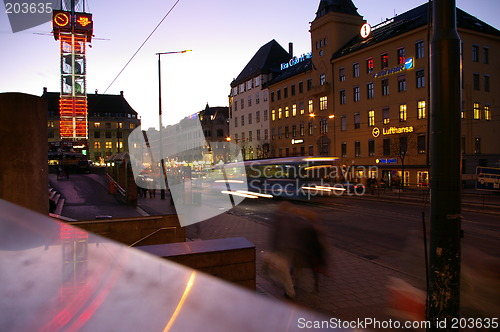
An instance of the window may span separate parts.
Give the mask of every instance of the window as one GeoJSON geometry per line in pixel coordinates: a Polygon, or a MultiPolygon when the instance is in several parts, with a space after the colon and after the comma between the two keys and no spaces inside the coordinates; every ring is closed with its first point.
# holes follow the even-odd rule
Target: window
{"type": "Polygon", "coordinates": [[[345,72],[344,67],[340,67],[339,70],[339,80],[342,81],[340,82],[345,81],[345,72]]]}
{"type": "Polygon", "coordinates": [[[354,113],[354,127],[355,129],[359,129],[360,127],[360,114],[358,113],[354,113]]]}
{"type": "Polygon", "coordinates": [[[465,102],[463,101],[462,100],[461,114],[461,118],[463,119],[467,118],[466,117],[465,102]]]}
{"type": "Polygon", "coordinates": [[[300,113],[301,115],[305,113],[304,104],[304,102],[302,101],[300,102],[299,103],[299,107],[300,113]]]}
{"type": "Polygon", "coordinates": [[[370,99],[374,98],[374,86],[373,82],[371,82],[367,84],[367,98],[370,99]]]}
{"type": "Polygon", "coordinates": [[[347,156],[347,144],[346,142],[342,142],[341,145],[341,154],[343,158],[346,158],[347,156]]]}
{"type": "Polygon", "coordinates": [[[490,76],[488,75],[484,75],[484,91],[486,92],[490,92],[490,76]]]}
{"type": "Polygon", "coordinates": [[[234,100],[234,110],[237,111],[238,109],[237,104],[237,100],[234,100]]]}
{"type": "Polygon", "coordinates": [[[310,122],[308,124],[308,133],[309,135],[313,135],[313,124],[314,123],[310,122]]]}
{"type": "Polygon", "coordinates": [[[305,135],[305,131],[304,122],[301,122],[299,128],[299,134],[300,136],[304,136],[305,135]]]}
{"type": "Polygon", "coordinates": [[[245,125],[244,116],[243,114],[241,117],[241,125],[244,126],[245,125]]]}
{"type": "Polygon", "coordinates": [[[326,134],[328,131],[328,123],[327,118],[322,118],[320,121],[320,130],[321,134],[326,134]]]}
{"type": "Polygon", "coordinates": [[[400,122],[404,122],[407,121],[407,105],[405,104],[401,104],[399,110],[399,118],[400,122]]]}
{"type": "Polygon", "coordinates": [[[112,133],[110,132],[105,132],[105,138],[112,138],[112,133]]]}
{"type": "Polygon", "coordinates": [[[244,99],[242,98],[240,102],[241,108],[242,109],[244,109],[244,99]]]}
{"type": "Polygon", "coordinates": [[[369,112],[368,110],[368,126],[375,126],[375,112],[374,110],[370,110],[369,112]]]}
{"type": "Polygon", "coordinates": [[[294,84],[292,85],[291,86],[291,96],[295,96],[296,92],[296,89],[294,84]]]}
{"type": "Polygon", "coordinates": [[[383,155],[385,156],[389,156],[391,155],[390,142],[390,138],[384,138],[383,141],[383,155]]]}
{"type": "Polygon", "coordinates": [[[325,85],[326,81],[326,78],[324,73],[322,74],[320,74],[319,78],[319,82],[321,86],[325,85]]]}
{"type": "Polygon", "coordinates": [[[369,156],[374,156],[375,154],[375,142],[373,139],[368,141],[368,152],[369,156]]]}
{"type": "Polygon", "coordinates": [[[480,89],[480,80],[479,76],[480,77],[479,73],[473,73],[473,86],[474,90],[479,91],[480,89]]]}
{"type": "Polygon", "coordinates": [[[287,105],[285,108],[285,118],[287,118],[291,115],[289,114],[290,112],[289,113],[289,108],[287,105]]]}
{"type": "Polygon", "coordinates": [[[420,119],[425,119],[426,117],[426,102],[422,100],[417,102],[417,118],[420,119]]]}
{"type": "Polygon", "coordinates": [[[389,57],[387,53],[385,53],[381,55],[381,69],[388,68],[389,66],[389,57]]]}
{"type": "Polygon", "coordinates": [[[398,64],[404,64],[406,62],[405,49],[406,48],[400,48],[397,50],[398,64]]]}
{"type": "Polygon", "coordinates": [[[251,107],[252,105],[252,97],[250,96],[248,96],[248,107],[251,107]]]}
{"type": "Polygon", "coordinates": [[[256,123],[260,123],[260,111],[256,111],[256,123]]]}
{"type": "Polygon", "coordinates": [[[94,124],[94,128],[101,128],[101,123],[99,122],[95,122],[94,124]]]}
{"type": "Polygon", "coordinates": [[[361,153],[361,148],[360,141],[355,141],[354,143],[355,157],[360,157],[361,153]]]}
{"type": "Polygon", "coordinates": [[[304,91],[303,86],[303,82],[299,82],[299,93],[303,93],[304,91]]]}
{"type": "Polygon", "coordinates": [[[106,141],[105,144],[105,148],[107,149],[111,149],[112,147],[112,142],[110,141],[106,141]]]}
{"type": "Polygon", "coordinates": [[[426,136],[424,135],[418,135],[417,138],[417,149],[419,154],[424,154],[426,151],[426,136]]]}
{"type": "Polygon", "coordinates": [[[111,124],[112,123],[108,122],[106,123],[105,124],[105,128],[107,129],[111,129],[111,124]]]}
{"type": "Polygon", "coordinates": [[[276,115],[275,112],[276,114],[275,110],[272,110],[272,121],[275,121],[276,119],[276,115]]]}
{"type": "Polygon", "coordinates": [[[322,96],[324,97],[320,97],[320,110],[326,110],[327,108],[327,96],[322,96]]]}
{"type": "Polygon", "coordinates": [[[238,127],[238,117],[235,117],[234,120],[234,126],[237,127],[238,127]]]}
{"type": "Polygon", "coordinates": [[[284,90],[284,98],[288,98],[288,87],[284,87],[283,92],[284,90]]]}
{"type": "Polygon", "coordinates": [[[290,133],[289,130],[289,126],[285,126],[285,138],[289,138],[290,133]]]}
{"type": "Polygon", "coordinates": [[[314,149],[313,145],[309,145],[308,149],[309,151],[309,155],[312,155],[310,156],[314,155],[314,149]]]}
{"type": "Polygon", "coordinates": [[[488,47],[484,47],[483,50],[483,63],[485,64],[489,64],[489,49],[488,47]]]}
{"type": "Polygon", "coordinates": [[[313,113],[313,101],[311,98],[308,102],[308,111],[309,113],[313,113]]]}
{"type": "Polygon", "coordinates": [[[272,137],[271,135],[273,141],[275,138],[275,128],[270,129],[272,130],[272,137]]]}
{"type": "Polygon", "coordinates": [[[382,95],[385,96],[389,95],[389,80],[387,79],[383,79],[382,82],[382,95]]]}
{"type": "Polygon", "coordinates": [[[312,81],[313,80],[309,79],[307,81],[307,89],[308,91],[312,89],[312,81]]]}
{"type": "Polygon", "coordinates": [[[275,91],[271,92],[271,102],[274,102],[275,100],[275,92],[273,92],[275,91]]]}
{"type": "Polygon", "coordinates": [[[374,69],[374,62],[373,58],[368,58],[366,61],[367,74],[368,73],[372,73],[374,69]]]}
{"type": "Polygon", "coordinates": [[[94,141],[94,149],[100,149],[101,147],[101,142],[96,141],[95,143],[94,141]]]}
{"type": "Polygon", "coordinates": [[[425,84],[424,70],[422,69],[418,70],[416,70],[416,84],[417,88],[422,88],[426,85],[425,84]]]}
{"type": "Polygon", "coordinates": [[[491,120],[491,112],[490,107],[489,105],[485,105],[484,108],[484,119],[487,120],[491,120]]]}
{"type": "Polygon", "coordinates": [[[345,104],[346,102],[346,94],[344,89],[343,89],[339,91],[340,95],[340,104],[345,104]]]}
{"type": "Polygon", "coordinates": [[[399,136],[399,147],[400,155],[404,155],[407,153],[408,149],[408,137],[406,136],[399,136]]]}
{"type": "Polygon", "coordinates": [[[353,92],[354,102],[356,102],[360,101],[360,90],[358,86],[357,86],[353,88],[353,92]]]}
{"type": "MultiPolygon", "coordinates": [[[[268,121],[268,110],[264,110],[264,119],[262,120],[267,121],[268,121]]],[[[273,119],[274,121],[274,117],[273,115],[273,119]]]]}
{"type": "Polygon", "coordinates": [[[281,100],[281,90],[277,90],[276,94],[277,92],[277,100],[281,100]]]}
{"type": "Polygon", "coordinates": [[[353,77],[359,77],[359,63],[354,63],[353,66],[353,77]]]}
{"type": "Polygon", "coordinates": [[[341,131],[343,131],[347,130],[347,119],[346,115],[342,115],[341,118],[341,131]]]}
{"type": "Polygon", "coordinates": [[[294,139],[297,135],[297,129],[295,124],[293,125],[292,126],[292,136],[294,139]]]}
{"type": "Polygon", "coordinates": [[[279,108],[278,111],[278,119],[282,119],[283,115],[283,113],[282,108],[279,108]]]}
{"type": "Polygon", "coordinates": [[[475,62],[479,62],[479,46],[475,45],[473,45],[472,48],[472,61],[475,62]]]}
{"type": "Polygon", "coordinates": [[[398,92],[402,92],[406,91],[406,75],[402,75],[398,76],[398,92]]]}
{"type": "Polygon", "coordinates": [[[264,132],[264,140],[268,140],[268,129],[265,129],[264,132]]]}
{"type": "Polygon", "coordinates": [[[296,116],[297,114],[297,106],[298,105],[294,104],[292,106],[292,116],[296,116]]]}
{"type": "Polygon", "coordinates": [[[385,108],[382,110],[383,120],[383,124],[389,124],[390,122],[390,112],[389,108],[385,108]]]}
{"type": "Polygon", "coordinates": [[[418,59],[423,58],[425,54],[424,47],[424,43],[423,41],[419,41],[415,44],[416,58],[418,59]]]}
{"type": "Polygon", "coordinates": [[[480,154],[481,152],[481,138],[479,137],[475,137],[474,140],[474,153],[476,154],[480,154]]]}
{"type": "Polygon", "coordinates": [[[278,127],[278,139],[281,139],[282,137],[282,127],[280,127],[282,126],[278,127]]]}
{"type": "Polygon", "coordinates": [[[477,120],[479,120],[481,119],[481,115],[480,104],[476,102],[474,102],[473,105],[473,118],[477,120]]]}
{"type": "Polygon", "coordinates": [[[100,138],[100,132],[98,131],[94,131],[94,138],[100,138]]]}

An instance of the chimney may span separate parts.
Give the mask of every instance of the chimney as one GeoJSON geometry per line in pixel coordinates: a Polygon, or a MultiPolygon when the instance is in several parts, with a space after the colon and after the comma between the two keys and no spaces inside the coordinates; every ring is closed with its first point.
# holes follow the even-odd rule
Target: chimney
{"type": "Polygon", "coordinates": [[[47,87],[44,87],[43,90],[43,94],[46,94],[47,92],[47,87]]]}
{"type": "Polygon", "coordinates": [[[293,43],[291,42],[289,42],[289,52],[290,58],[293,58],[293,43]]]}
{"type": "Polygon", "coordinates": [[[124,91],[120,91],[120,94],[123,98],[124,92],[124,91]]]}

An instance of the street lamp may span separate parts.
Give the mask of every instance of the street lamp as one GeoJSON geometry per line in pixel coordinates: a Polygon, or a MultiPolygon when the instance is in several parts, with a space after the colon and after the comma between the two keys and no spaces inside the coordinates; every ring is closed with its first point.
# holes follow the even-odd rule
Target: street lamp
{"type": "Polygon", "coordinates": [[[321,134],[320,139],[321,140],[320,147],[320,155],[327,154],[329,153],[325,153],[325,148],[324,150],[326,131],[326,126],[322,125],[324,124],[324,119],[332,119],[336,116],[334,115],[323,116],[321,115],[317,115],[313,113],[309,114],[309,115],[311,118],[318,117],[320,118],[320,130],[321,134]]]}
{"type": "MultiPolygon", "coordinates": [[[[182,51],[165,52],[155,53],[158,57],[158,69],[159,91],[159,128],[160,150],[160,160],[162,168],[163,178],[166,186],[166,172],[164,164],[163,154],[162,137],[162,110],[161,87],[161,55],[172,54],[185,53],[193,50],[184,50],[182,51]]],[[[165,190],[161,188],[161,199],[165,199],[165,190]]]]}

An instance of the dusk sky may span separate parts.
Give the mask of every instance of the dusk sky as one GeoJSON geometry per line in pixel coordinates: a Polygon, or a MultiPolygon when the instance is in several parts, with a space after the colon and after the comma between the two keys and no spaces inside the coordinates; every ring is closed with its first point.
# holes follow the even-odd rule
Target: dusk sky
{"type": "MultiPolygon", "coordinates": [[[[149,0],[138,2],[127,2],[115,0],[99,1],[87,0],[86,11],[93,14],[95,37],[87,51],[87,92],[118,94],[123,91],[128,102],[139,114],[143,123],[143,129],[158,125],[158,70],[156,53],[193,49],[191,53],[167,55],[162,56],[163,124],[173,124],[186,116],[204,109],[207,102],[211,106],[227,106],[231,83],[261,46],[274,39],[287,50],[289,41],[294,43],[294,54],[299,55],[311,51],[309,28],[309,22],[313,20],[320,0],[256,0],[250,1],[216,0],[208,1],[180,0],[170,14],[114,83],[110,85],[121,70],[177,0],[149,0]]],[[[50,34],[52,30],[51,22],[13,34],[7,16],[3,9],[0,15],[0,42],[2,46],[0,53],[0,92],[22,92],[40,96],[45,86],[52,92],[60,92],[59,50],[58,43],[50,34]]],[[[373,26],[386,19],[405,12],[422,4],[426,0],[387,0],[383,1],[365,0],[353,0],[360,14],[373,26]]],[[[500,30],[500,0],[456,0],[456,6],[500,30]]]]}

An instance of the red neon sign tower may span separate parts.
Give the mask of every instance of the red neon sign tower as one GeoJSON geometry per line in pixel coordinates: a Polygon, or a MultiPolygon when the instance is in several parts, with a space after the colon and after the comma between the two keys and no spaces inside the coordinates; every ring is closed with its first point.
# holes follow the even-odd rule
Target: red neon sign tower
{"type": "Polygon", "coordinates": [[[71,1],[71,10],[53,10],[53,28],[54,38],[60,41],[60,49],[61,89],[59,106],[60,116],[60,136],[61,140],[84,141],[88,139],[88,124],[87,122],[88,114],[86,87],[86,43],[91,41],[93,29],[92,15],[88,13],[75,11],[74,1],[71,1]]]}

